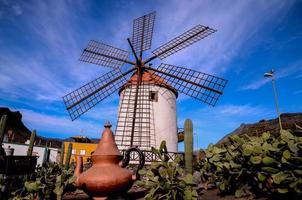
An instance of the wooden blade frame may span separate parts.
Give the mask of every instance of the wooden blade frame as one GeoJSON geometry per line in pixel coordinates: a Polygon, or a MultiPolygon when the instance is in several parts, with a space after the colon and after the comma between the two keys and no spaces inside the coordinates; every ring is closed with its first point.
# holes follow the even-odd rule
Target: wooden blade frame
{"type": "Polygon", "coordinates": [[[98,103],[108,97],[120,88],[127,81],[125,77],[136,69],[131,69],[124,73],[119,70],[113,70],[96,79],[92,81],[72,92],[64,96],[63,99],[70,116],[72,120],[76,119],[84,113],[86,112],[98,103]]]}
{"type": "Polygon", "coordinates": [[[227,80],[215,76],[189,69],[188,68],[175,66],[162,63],[157,69],[149,68],[155,72],[158,77],[163,78],[169,85],[173,87],[177,90],[185,94],[201,101],[214,107],[218,99],[223,93],[223,91],[227,83],[227,80]]]}
{"type": "Polygon", "coordinates": [[[154,25],[156,12],[153,12],[138,18],[133,21],[133,25],[132,44],[134,49],[136,53],[140,55],[140,58],[142,58],[142,52],[146,50],[149,50],[151,47],[153,32],[154,25]]]}
{"type": "Polygon", "coordinates": [[[217,31],[213,29],[202,25],[198,25],[196,26],[170,41],[154,50],[151,52],[155,55],[147,60],[143,63],[147,63],[149,62],[157,57],[161,59],[163,59],[197,42],[215,32],[217,31]]]}
{"type": "Polygon", "coordinates": [[[134,64],[136,63],[127,60],[129,56],[130,52],[120,49],[114,47],[103,43],[92,40],[89,43],[87,48],[85,48],[80,58],[80,61],[96,64],[101,66],[108,67],[115,69],[119,68],[125,63],[134,64]]]}

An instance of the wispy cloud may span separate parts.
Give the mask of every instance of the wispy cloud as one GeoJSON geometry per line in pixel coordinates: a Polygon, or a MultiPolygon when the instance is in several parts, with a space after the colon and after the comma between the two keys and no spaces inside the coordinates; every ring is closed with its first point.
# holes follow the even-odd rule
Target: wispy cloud
{"type": "Polygon", "coordinates": [[[193,109],[189,111],[183,111],[178,114],[179,119],[178,123],[179,127],[183,127],[184,122],[186,118],[190,118],[193,122],[194,132],[200,136],[194,137],[195,141],[197,139],[200,146],[204,148],[210,143],[215,143],[227,134],[237,128],[243,123],[254,123],[261,119],[267,119],[273,117],[274,110],[270,110],[265,107],[260,105],[244,104],[227,104],[225,105],[221,105],[214,107],[206,107],[199,109],[193,109]]]}
{"type": "Polygon", "coordinates": [[[22,15],[23,12],[21,8],[18,4],[16,4],[12,6],[12,8],[16,16],[22,15]]]}
{"type": "Polygon", "coordinates": [[[20,59],[15,57],[7,57],[5,60],[0,58],[1,64],[5,66],[0,68],[1,76],[0,80],[2,92],[14,92],[19,98],[24,97],[29,100],[32,99],[43,100],[58,100],[63,95],[62,91],[64,91],[65,86],[57,81],[52,72],[46,67],[41,67],[41,63],[35,59],[29,58],[20,59]]]}
{"type": "Polygon", "coordinates": [[[244,105],[222,105],[224,106],[219,106],[215,109],[217,110],[219,115],[237,116],[248,116],[254,114],[252,115],[257,115],[261,114],[266,113],[265,109],[258,106],[244,105]]]}
{"type": "Polygon", "coordinates": [[[90,136],[96,136],[96,133],[100,131],[100,125],[86,121],[79,120],[74,122],[71,122],[70,120],[60,116],[56,116],[38,112],[36,112],[32,110],[24,109],[20,109],[20,110],[23,115],[24,122],[32,129],[36,129],[39,133],[40,130],[42,130],[45,132],[51,132],[52,136],[63,137],[68,137],[74,135],[79,135],[81,131],[82,132],[85,131],[85,135],[90,136]]]}
{"type": "Polygon", "coordinates": [[[72,122],[70,119],[65,117],[61,115],[57,115],[41,112],[35,111],[30,109],[18,108],[13,108],[12,111],[20,111],[23,115],[22,119],[25,124],[29,129],[33,130],[33,129],[37,130],[39,135],[42,135],[38,132],[44,132],[44,137],[46,133],[51,133],[51,137],[55,137],[66,138],[71,136],[76,135],[84,134],[89,137],[99,137],[101,132],[103,131],[103,127],[106,120],[108,120],[113,112],[109,112],[102,115],[90,115],[84,119],[80,119],[72,122]]]}
{"type": "MultiPolygon", "coordinates": [[[[57,100],[62,96],[62,92],[68,92],[86,82],[97,77],[96,74],[100,74],[107,70],[78,62],[78,58],[83,47],[90,38],[96,35],[86,31],[81,27],[82,17],[86,17],[90,5],[79,1],[72,3],[65,1],[56,1],[46,2],[40,1],[33,4],[19,3],[10,6],[23,11],[23,24],[33,35],[35,44],[30,52],[19,47],[17,55],[1,48],[2,58],[9,57],[9,63],[5,66],[1,67],[2,76],[0,84],[10,85],[8,89],[12,91],[33,89],[32,93],[40,93],[35,95],[39,100],[57,100]],[[21,81],[9,81],[11,70],[19,74],[21,81]],[[30,74],[33,78],[25,75],[24,71],[30,68],[35,61],[36,69],[30,74]],[[31,58],[34,54],[35,58],[22,60],[18,59],[22,54],[24,58],[31,58]],[[2,72],[5,67],[6,71],[2,72]],[[46,77],[45,81],[41,80],[46,77]]],[[[189,2],[182,1],[174,4],[164,3],[156,8],[157,16],[153,44],[156,47],[195,25],[201,23],[219,29],[218,32],[203,41],[198,45],[193,45],[190,49],[179,52],[177,56],[173,56],[165,61],[178,65],[182,65],[212,73],[218,73],[227,69],[227,64],[238,52],[242,44],[255,33],[259,28],[276,15],[281,16],[290,5],[290,3],[270,2],[264,4],[248,1],[232,4],[228,2],[222,3],[214,3],[210,1],[197,1],[189,2]],[[272,7],[276,8],[272,12],[266,12],[272,7]],[[167,13],[167,9],[176,11],[167,13]],[[226,14],[225,10],[228,10],[230,14],[226,14]],[[266,20],[262,21],[264,14],[266,20]]],[[[117,45],[125,48],[127,44],[124,39],[131,34],[131,14],[129,18],[127,11],[116,14],[116,19],[113,19],[115,26],[106,26],[106,31],[111,33],[109,41],[113,41],[117,45]],[[113,28],[118,27],[118,31],[113,28]]],[[[91,28],[105,36],[95,21],[89,23],[91,28]]],[[[19,95],[26,94],[19,91],[19,95]]],[[[124,6],[129,8],[130,4],[124,6]]],[[[110,25],[110,20],[106,23],[110,25]]],[[[18,22],[15,18],[14,23],[18,22]]]]}
{"type": "MultiPolygon", "coordinates": [[[[87,134],[94,133],[102,129],[101,121],[108,119],[113,122],[117,119],[118,95],[114,95],[91,110],[78,120],[71,122],[62,104],[61,97],[65,94],[108,71],[107,69],[78,61],[79,55],[90,39],[100,40],[117,47],[129,50],[126,38],[131,36],[133,19],[154,10],[157,11],[152,48],[155,48],[187,30],[197,24],[207,25],[218,30],[218,32],[196,44],[164,60],[164,62],[187,67],[214,74],[221,74],[234,69],[228,64],[235,58],[241,55],[244,45],[259,32],[261,28],[269,24],[272,20],[281,19],[292,5],[292,1],[229,1],[217,2],[208,0],[204,1],[158,1],[154,2],[126,1],[115,3],[101,2],[98,6],[92,1],[34,1],[26,2],[20,1],[16,2],[0,0],[0,18],[0,22],[8,23],[0,31],[0,98],[10,101],[11,105],[18,104],[15,108],[24,112],[24,119],[29,126],[46,132],[59,133],[65,136],[76,133],[83,129],[87,134]]],[[[227,128],[234,127],[244,119],[253,120],[249,116],[264,116],[262,108],[249,104],[244,105],[227,105],[209,109],[194,110],[193,116],[197,116],[199,130],[214,133],[215,129],[211,131],[209,127],[214,127],[224,122],[227,128]]],[[[181,96],[181,103],[186,103],[187,97],[181,96]]],[[[265,83],[258,83],[260,88],[265,83]]],[[[184,112],[179,118],[183,120],[184,112]]],[[[162,62],[158,59],[155,64],[162,62]]]]}
{"type": "Polygon", "coordinates": [[[294,92],[295,95],[300,94],[302,93],[302,90],[298,90],[294,92]]]}
{"type": "Polygon", "coordinates": [[[165,60],[165,62],[169,62],[173,64],[186,66],[211,73],[222,73],[233,68],[228,64],[233,58],[241,54],[241,48],[249,39],[257,34],[260,29],[277,16],[281,20],[291,6],[290,2],[271,1],[264,3],[260,1],[238,1],[234,2],[226,1],[222,2],[204,1],[182,1],[175,4],[168,2],[161,6],[157,23],[160,31],[155,31],[156,37],[160,37],[154,42],[156,46],[180,34],[186,30],[197,24],[203,24],[219,30],[218,32],[201,41],[201,42],[165,60]],[[167,14],[166,10],[174,10],[167,14]]]}
{"type": "MultiPolygon", "coordinates": [[[[276,69],[274,74],[275,79],[278,79],[287,77],[292,76],[296,76],[300,74],[302,74],[302,60],[301,60],[290,66],[276,69]]],[[[263,74],[258,75],[261,77],[257,78],[256,78],[252,81],[240,87],[239,90],[255,90],[260,88],[272,80],[268,79],[267,79],[263,77],[263,74]]]]}

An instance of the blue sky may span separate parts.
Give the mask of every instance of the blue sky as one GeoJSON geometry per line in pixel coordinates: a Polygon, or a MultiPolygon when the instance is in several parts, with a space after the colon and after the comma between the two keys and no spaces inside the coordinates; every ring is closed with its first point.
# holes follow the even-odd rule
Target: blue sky
{"type": "MultiPolygon", "coordinates": [[[[0,0],[0,106],[6,106],[22,112],[25,124],[31,129],[37,129],[38,133],[43,136],[64,138],[81,134],[90,137],[99,137],[104,123],[108,118],[114,126],[117,117],[118,95],[114,94],[74,122],[71,121],[64,107],[61,97],[69,92],[109,71],[107,68],[80,62],[78,58],[90,39],[101,41],[123,49],[129,49],[126,39],[131,35],[133,19],[153,11],[157,11],[152,47],[153,49],[198,24],[207,25],[219,31],[196,44],[164,60],[164,62],[193,69],[223,77],[229,80],[224,94],[214,108],[183,95],[179,96],[177,104],[178,121],[179,127],[183,127],[183,122],[187,117],[193,120],[195,136],[195,145],[204,148],[210,143],[214,143],[243,123],[253,123],[257,121],[276,117],[271,82],[263,77],[263,73],[274,67],[281,112],[302,112],[302,1],[286,1],[282,0],[262,1],[172,1],[90,1],[78,0],[68,1],[58,0],[46,1],[0,0]]],[[[159,60],[152,65],[161,64],[159,60]]]]}

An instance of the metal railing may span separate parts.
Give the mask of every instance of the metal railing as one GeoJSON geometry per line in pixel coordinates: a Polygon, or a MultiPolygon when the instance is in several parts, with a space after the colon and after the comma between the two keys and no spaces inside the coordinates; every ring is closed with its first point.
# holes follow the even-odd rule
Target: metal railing
{"type": "MultiPolygon", "coordinates": [[[[160,158],[155,154],[152,151],[148,150],[141,150],[143,153],[145,157],[145,162],[146,164],[150,164],[152,162],[156,162],[160,161],[160,158]]],[[[182,159],[184,159],[184,153],[176,152],[168,152],[167,155],[168,156],[170,161],[174,161],[177,156],[178,156],[182,159]]],[[[130,161],[137,162],[139,161],[139,155],[136,153],[131,153],[130,156],[130,161]]],[[[124,157],[126,150],[122,150],[121,152],[124,157]]]]}

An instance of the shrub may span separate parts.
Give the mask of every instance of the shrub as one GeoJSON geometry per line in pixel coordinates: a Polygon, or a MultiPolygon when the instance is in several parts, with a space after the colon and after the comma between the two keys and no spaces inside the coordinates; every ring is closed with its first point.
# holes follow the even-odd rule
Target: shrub
{"type": "Polygon", "coordinates": [[[62,196],[65,192],[70,192],[76,189],[74,185],[75,178],[73,174],[74,172],[74,167],[71,167],[67,170],[55,163],[54,164],[50,163],[51,164],[46,164],[41,167],[37,167],[36,172],[33,174],[25,176],[23,179],[18,179],[18,180],[11,179],[11,183],[5,183],[13,186],[14,185],[18,185],[17,189],[11,193],[9,199],[17,200],[26,199],[55,199],[60,200],[62,196]],[[19,183],[12,183],[17,180],[19,183]]]}
{"type": "Polygon", "coordinates": [[[288,131],[282,130],[278,138],[271,136],[269,132],[263,133],[261,137],[254,137],[246,136],[240,137],[235,135],[229,138],[230,143],[221,147],[210,145],[205,151],[206,157],[199,162],[200,170],[204,180],[215,183],[221,193],[235,194],[236,198],[253,194],[259,195],[268,194],[283,194],[296,196],[302,194],[302,137],[297,137],[293,135],[288,131]]]}
{"type": "Polygon", "coordinates": [[[148,200],[155,199],[171,199],[178,200],[180,199],[193,200],[197,199],[197,192],[193,188],[195,185],[192,180],[192,175],[190,174],[185,175],[185,171],[178,165],[181,161],[180,157],[177,157],[173,162],[169,160],[165,143],[165,141],[163,141],[158,149],[153,148],[152,150],[155,155],[159,158],[159,162],[153,162],[151,165],[149,170],[140,170],[140,175],[142,175],[143,181],[137,181],[137,185],[142,186],[149,190],[148,194],[144,198],[148,200]]]}

